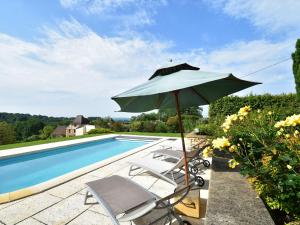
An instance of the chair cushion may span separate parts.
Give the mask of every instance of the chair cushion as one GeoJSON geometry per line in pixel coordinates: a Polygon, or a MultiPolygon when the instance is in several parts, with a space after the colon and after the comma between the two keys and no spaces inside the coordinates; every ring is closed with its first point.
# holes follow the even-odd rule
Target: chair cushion
{"type": "Polygon", "coordinates": [[[117,175],[113,175],[113,176],[105,178],[90,182],[86,184],[92,191],[96,198],[103,200],[106,206],[109,206],[115,216],[125,212],[129,210],[139,206],[146,202],[151,200],[155,201],[155,196],[150,192],[139,185],[128,179],[117,175]]]}

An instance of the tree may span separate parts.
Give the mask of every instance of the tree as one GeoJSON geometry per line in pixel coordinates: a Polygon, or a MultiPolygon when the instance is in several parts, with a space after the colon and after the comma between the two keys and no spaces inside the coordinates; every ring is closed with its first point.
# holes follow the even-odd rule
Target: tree
{"type": "Polygon", "coordinates": [[[0,145],[14,143],[16,139],[16,135],[13,126],[5,122],[0,122],[0,145]]]}
{"type": "Polygon", "coordinates": [[[133,121],[151,121],[155,120],[154,121],[158,119],[158,117],[157,113],[143,113],[137,116],[134,116],[130,119],[133,121]]]}
{"type": "Polygon", "coordinates": [[[54,129],[54,126],[50,125],[46,125],[40,132],[40,137],[41,139],[45,139],[49,138],[52,133],[54,129]]]}
{"type": "Polygon", "coordinates": [[[186,109],[181,113],[184,115],[188,115],[197,116],[201,118],[203,117],[202,115],[203,109],[202,107],[194,106],[192,107],[190,107],[186,109]]]}
{"type": "Polygon", "coordinates": [[[92,125],[93,123],[96,127],[107,128],[111,128],[111,124],[114,122],[112,118],[108,117],[105,117],[103,118],[100,117],[98,118],[97,119],[92,121],[92,125]]]}
{"type": "Polygon", "coordinates": [[[44,123],[39,120],[34,118],[30,118],[29,120],[25,121],[19,121],[17,122],[15,127],[17,135],[17,140],[24,140],[33,135],[39,135],[41,129],[42,130],[44,126],[44,123]]]}
{"type": "MultiPolygon", "coordinates": [[[[181,111],[182,115],[189,115],[198,116],[199,118],[203,118],[202,114],[203,110],[203,108],[198,106],[194,106],[187,108],[181,111]]],[[[158,113],[159,115],[160,120],[165,121],[167,121],[169,117],[173,117],[177,115],[176,109],[175,108],[172,108],[168,109],[160,109],[158,113]]]]}
{"type": "Polygon", "coordinates": [[[300,100],[300,39],[298,39],[296,43],[296,49],[294,53],[292,54],[293,64],[293,72],[295,81],[297,97],[298,97],[298,100],[300,100]]]}
{"type": "Polygon", "coordinates": [[[159,115],[159,120],[166,122],[167,121],[169,117],[173,117],[177,115],[176,109],[171,108],[169,109],[160,109],[158,113],[159,115]]]}

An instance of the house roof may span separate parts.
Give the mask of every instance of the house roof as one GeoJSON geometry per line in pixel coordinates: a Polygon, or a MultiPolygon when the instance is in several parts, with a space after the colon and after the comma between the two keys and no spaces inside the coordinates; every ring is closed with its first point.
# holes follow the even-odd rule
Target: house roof
{"type": "Polygon", "coordinates": [[[80,115],[76,116],[76,117],[73,121],[72,123],[75,125],[80,125],[89,124],[89,120],[81,115],[80,115]]]}
{"type": "Polygon", "coordinates": [[[66,126],[57,126],[52,133],[52,135],[65,135],[66,131],[66,126]]]}

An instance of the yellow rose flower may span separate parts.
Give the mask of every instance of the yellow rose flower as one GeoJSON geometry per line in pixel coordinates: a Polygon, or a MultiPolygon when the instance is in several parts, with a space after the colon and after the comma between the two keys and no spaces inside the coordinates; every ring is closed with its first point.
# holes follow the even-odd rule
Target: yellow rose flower
{"type": "Polygon", "coordinates": [[[288,164],[287,167],[290,171],[292,168],[293,167],[288,164]]]}
{"type": "Polygon", "coordinates": [[[266,166],[268,166],[270,161],[272,160],[272,156],[268,156],[264,155],[261,160],[263,165],[266,166]]]}
{"type": "Polygon", "coordinates": [[[227,132],[230,128],[234,120],[235,122],[238,118],[237,114],[233,114],[228,116],[227,116],[224,122],[221,126],[223,128],[224,132],[227,132]]]}
{"type": "Polygon", "coordinates": [[[278,122],[274,125],[276,128],[289,127],[293,126],[294,127],[298,125],[300,125],[300,113],[299,115],[295,115],[295,114],[293,115],[288,117],[284,120],[278,122]]]}
{"type": "Polygon", "coordinates": [[[250,177],[246,179],[248,180],[248,182],[252,184],[254,184],[258,179],[255,177],[250,177]]]}
{"type": "Polygon", "coordinates": [[[234,168],[240,164],[234,159],[232,159],[228,161],[228,165],[230,168],[234,168]]]}
{"type": "Polygon", "coordinates": [[[280,128],[284,126],[285,126],[285,121],[281,121],[277,122],[274,126],[276,128],[280,128]]]}
{"type": "Polygon", "coordinates": [[[229,151],[232,152],[238,151],[237,150],[237,146],[235,145],[233,145],[229,147],[229,151]]]}
{"type": "Polygon", "coordinates": [[[251,110],[251,107],[250,106],[247,106],[240,108],[238,112],[238,116],[243,116],[243,117],[247,115],[251,110]]]}
{"type": "Polygon", "coordinates": [[[202,155],[203,153],[203,157],[208,158],[206,157],[211,157],[213,153],[213,148],[212,150],[211,146],[209,146],[204,149],[202,155]]]}
{"type": "Polygon", "coordinates": [[[231,145],[228,139],[224,137],[220,138],[218,138],[212,141],[212,144],[215,149],[223,149],[230,146],[231,145]]]}

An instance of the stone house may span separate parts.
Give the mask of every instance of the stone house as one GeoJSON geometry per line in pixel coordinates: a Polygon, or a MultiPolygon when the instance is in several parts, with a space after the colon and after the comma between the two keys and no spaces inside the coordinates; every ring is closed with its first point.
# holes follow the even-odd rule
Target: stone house
{"type": "Polygon", "coordinates": [[[66,137],[74,136],[78,136],[82,135],[87,134],[90,130],[95,129],[95,126],[89,124],[89,120],[81,115],[78,115],[69,126],[66,127],[66,137]]]}

